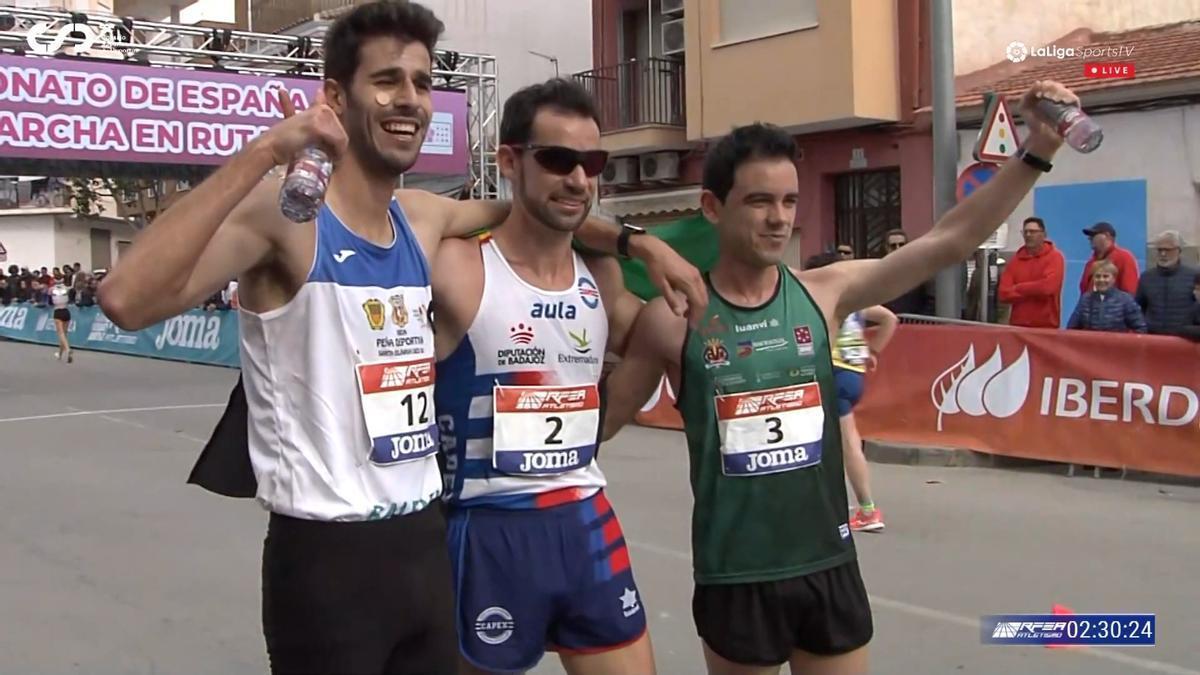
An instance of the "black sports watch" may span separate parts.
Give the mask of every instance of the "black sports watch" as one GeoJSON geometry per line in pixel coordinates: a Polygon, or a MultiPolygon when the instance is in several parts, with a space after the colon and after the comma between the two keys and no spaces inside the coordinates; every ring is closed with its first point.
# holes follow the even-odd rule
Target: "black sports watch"
{"type": "Polygon", "coordinates": [[[645,229],[622,221],[620,223],[622,230],[618,238],[617,249],[619,256],[626,259],[630,258],[629,251],[629,241],[632,236],[647,234],[645,229]]]}
{"type": "Polygon", "coordinates": [[[1052,170],[1053,164],[1046,160],[1031,153],[1026,148],[1022,148],[1017,152],[1017,157],[1030,166],[1040,171],[1048,173],[1052,170]]]}

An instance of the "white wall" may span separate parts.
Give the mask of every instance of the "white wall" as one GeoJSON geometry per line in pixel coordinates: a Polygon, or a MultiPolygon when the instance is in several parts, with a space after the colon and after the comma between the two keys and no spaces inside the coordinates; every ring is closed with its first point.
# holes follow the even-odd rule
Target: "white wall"
{"type": "Polygon", "coordinates": [[[1200,19],[1200,0],[1063,0],[1048,3],[1044,0],[953,0],[954,47],[955,73],[960,74],[972,72],[1003,60],[1005,47],[1012,41],[1022,41],[1032,47],[1046,44],[1078,28],[1084,27],[1097,31],[1123,31],[1144,26],[1200,19]]]}
{"type": "Polygon", "coordinates": [[[447,27],[440,46],[445,49],[466,51],[497,56],[499,103],[501,107],[509,95],[523,86],[549,79],[555,75],[554,65],[546,59],[530,54],[531,50],[559,58],[559,74],[567,78],[576,72],[591,69],[592,52],[591,0],[423,0],[419,1],[434,11],[447,27]]]}
{"type": "Polygon", "coordinates": [[[12,211],[0,212],[0,241],[7,250],[7,261],[1,264],[5,269],[14,264],[34,270],[44,266],[51,268],[59,264],[55,256],[54,231],[54,215],[50,213],[34,214],[23,214],[12,211]]]}
{"type": "Polygon", "coordinates": [[[115,265],[119,241],[132,241],[136,231],[133,227],[127,224],[114,223],[103,221],[64,219],[59,221],[54,234],[55,265],[72,264],[81,261],[86,269],[93,269],[101,265],[101,261],[93,259],[91,245],[91,232],[93,228],[111,231],[110,246],[110,259],[115,265]]]}
{"type": "Polygon", "coordinates": [[[80,262],[89,270],[95,266],[92,256],[90,234],[92,228],[111,230],[111,260],[117,261],[118,243],[122,241],[132,241],[137,230],[127,224],[108,221],[88,220],[76,220],[68,211],[61,213],[41,213],[35,214],[7,211],[0,213],[0,241],[8,251],[8,260],[0,265],[6,269],[12,263],[32,269],[44,266],[49,268],[80,262]]]}
{"type": "MultiPolygon", "coordinates": [[[[1095,116],[1106,133],[1101,148],[1088,155],[1081,155],[1065,145],[1055,157],[1053,171],[1038,182],[1038,186],[1117,180],[1145,179],[1147,183],[1147,242],[1163,230],[1174,229],[1180,231],[1191,247],[1200,243],[1200,193],[1192,179],[1200,181],[1200,104],[1145,112],[1126,112],[1095,116]],[[1185,130],[1185,123],[1192,128],[1190,135],[1185,130]]],[[[1021,245],[1019,220],[1033,214],[1033,191],[1015,209],[1010,223],[1007,249],[1014,250],[1021,245]]],[[[960,132],[959,172],[975,161],[971,155],[978,131],[964,130],[960,132]]],[[[1023,139],[1027,134],[1021,126],[1018,130],[1023,139]]]]}

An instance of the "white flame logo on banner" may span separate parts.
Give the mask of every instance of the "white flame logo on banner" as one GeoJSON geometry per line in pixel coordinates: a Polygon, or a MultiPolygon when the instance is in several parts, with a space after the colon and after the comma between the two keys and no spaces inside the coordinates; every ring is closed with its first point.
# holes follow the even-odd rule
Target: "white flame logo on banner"
{"type": "Polygon", "coordinates": [[[973,344],[963,357],[936,378],[930,390],[931,400],[938,412],[937,430],[942,432],[942,415],[952,415],[961,412],[973,417],[988,415],[1002,419],[1014,415],[1024,404],[1028,394],[1030,382],[1030,368],[1027,348],[1023,348],[1021,355],[1007,368],[1003,367],[1002,353],[998,345],[990,358],[980,366],[976,366],[973,344]]]}

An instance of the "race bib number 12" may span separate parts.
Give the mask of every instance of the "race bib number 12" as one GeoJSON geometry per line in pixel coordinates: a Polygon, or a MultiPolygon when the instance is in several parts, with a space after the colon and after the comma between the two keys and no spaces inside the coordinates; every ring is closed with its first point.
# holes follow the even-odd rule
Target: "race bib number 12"
{"type": "Polygon", "coordinates": [[[564,473],[587,466],[594,459],[599,427],[599,393],[596,384],[567,386],[495,386],[494,391],[493,467],[497,470],[510,475],[544,476],[564,473]]]}
{"type": "Polygon", "coordinates": [[[715,401],[724,475],[732,476],[752,476],[778,473],[813,466],[821,462],[824,416],[819,387],[813,383],[774,389],[717,396],[715,401]]]}
{"type": "Polygon", "coordinates": [[[432,359],[414,361],[377,362],[356,365],[363,413],[371,443],[370,461],[381,466],[422,459],[436,452],[439,446],[439,435],[434,408],[433,392],[434,384],[434,363],[432,359]]]}

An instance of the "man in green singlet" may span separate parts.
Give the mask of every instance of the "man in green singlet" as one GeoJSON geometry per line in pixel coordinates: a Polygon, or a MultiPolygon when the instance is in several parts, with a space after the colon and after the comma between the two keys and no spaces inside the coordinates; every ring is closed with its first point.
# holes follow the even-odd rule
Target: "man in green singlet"
{"type": "Polygon", "coordinates": [[[667,372],[685,425],[694,500],[692,538],[695,587],[693,613],[710,674],[775,673],[786,662],[794,673],[841,674],[865,672],[873,623],[849,525],[830,330],[855,311],[889,301],[967,257],[1004,221],[1047,169],[1063,139],[1031,111],[1039,96],[1074,104],[1078,99],[1058,83],[1038,82],[1026,92],[1021,103],[1029,134],[1019,156],[1009,160],[989,182],[945,215],[928,233],[883,259],[847,261],[801,273],[780,262],[791,239],[799,194],[794,141],[782,130],[761,123],[736,129],[707,152],[701,206],[719,234],[720,257],[707,277],[710,302],[697,330],[672,313],[661,297],[649,303],[640,314],[624,359],[607,381],[606,437],[630,420],[667,372]]]}

